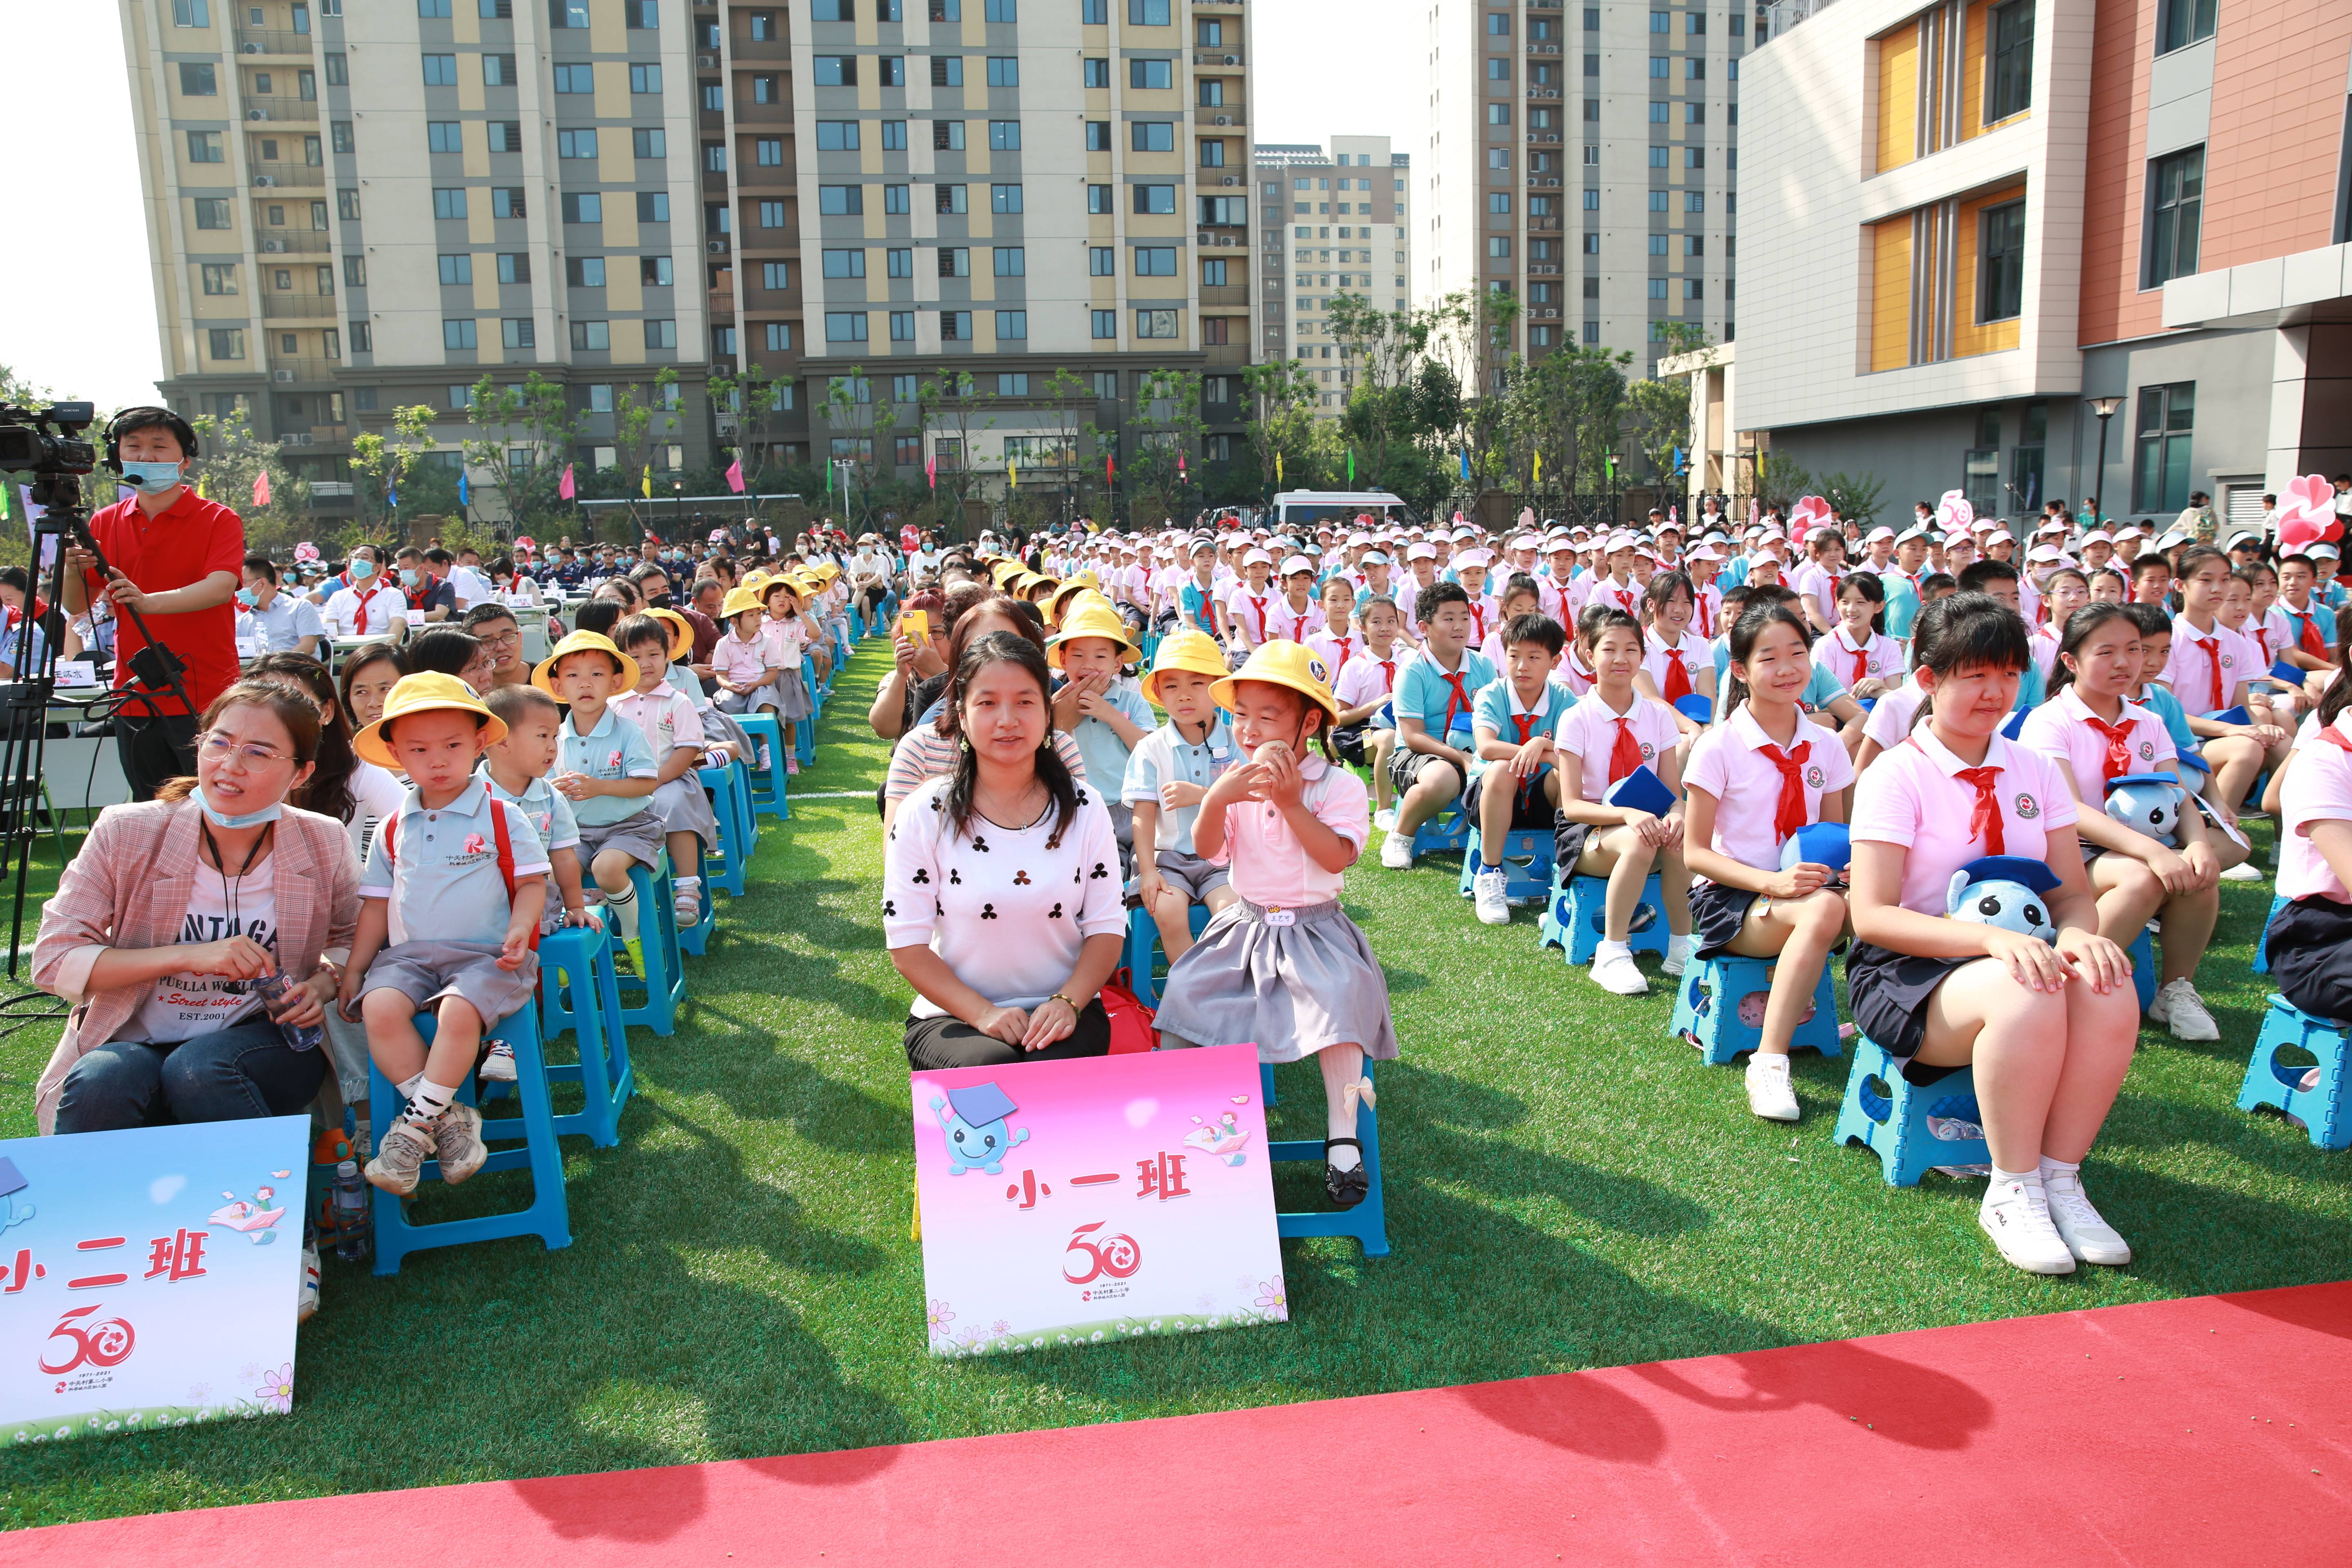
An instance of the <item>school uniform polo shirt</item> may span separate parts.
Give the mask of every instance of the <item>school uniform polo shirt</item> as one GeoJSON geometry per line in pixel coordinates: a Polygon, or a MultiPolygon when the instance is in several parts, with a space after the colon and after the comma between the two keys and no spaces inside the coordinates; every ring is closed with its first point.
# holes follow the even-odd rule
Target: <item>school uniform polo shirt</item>
{"type": "Polygon", "coordinates": [[[1465,648],[1454,673],[1458,681],[1438,668],[1434,656],[1419,657],[1401,668],[1393,689],[1393,710],[1398,715],[1420,718],[1429,737],[1459,750],[1468,751],[1475,721],[1476,695],[1496,679],[1495,666],[1481,653],[1465,648]]]}
{"type": "MultiPolygon", "coordinates": [[[[246,552],[242,520],[232,509],[197,496],[193,489],[184,488],[177,500],[162,513],[150,518],[132,498],[98,510],[89,520],[90,533],[110,563],[143,592],[153,594],[190,586],[221,571],[238,577],[246,552]]],[[[235,644],[236,604],[232,596],[206,610],[173,615],[142,614],[152,632],[186,663],[183,681],[198,714],[237,679],[240,668],[235,644]]],[[[118,689],[131,684],[131,657],[147,644],[138,626],[126,615],[118,616],[114,685],[118,689]]],[[[93,570],[85,574],[85,591],[93,603],[109,581],[93,570]]],[[[158,699],[158,710],[171,714],[189,712],[167,693],[158,699]]]]}
{"type": "MultiPolygon", "coordinates": [[[[1183,782],[1205,788],[1236,760],[1231,728],[1222,718],[1215,720],[1199,745],[1189,743],[1172,722],[1161,725],[1144,738],[1129,758],[1119,797],[1130,806],[1147,801],[1159,804],[1161,785],[1183,782]]],[[[1153,848],[1194,853],[1193,827],[1200,807],[1196,805],[1171,809],[1162,805],[1157,822],[1153,848]]]]}
{"type": "MultiPolygon", "coordinates": [[[[1128,746],[1108,721],[1088,715],[1080,719],[1070,733],[1085,763],[1087,779],[1098,780],[1106,793],[1118,788],[1131,758],[1128,746]]],[[[1154,716],[1149,703],[1135,690],[1115,684],[1102,694],[1104,700],[1135,725],[1148,732],[1153,728],[1154,716]]]]}
{"type": "Polygon", "coordinates": [[[527,877],[544,875],[551,868],[542,842],[523,810],[493,795],[478,775],[448,805],[428,810],[414,788],[398,812],[380,824],[359,883],[361,897],[389,900],[390,941],[395,944],[411,941],[503,942],[512,909],[499,864],[493,812],[504,813],[518,888],[527,877]],[[388,857],[385,842],[396,825],[400,837],[388,857]]]}
{"type": "MultiPolygon", "coordinates": [[[[637,724],[622,717],[609,702],[604,712],[584,735],[576,731],[577,710],[569,714],[560,731],[558,772],[575,772],[599,780],[653,779],[658,775],[658,763],[637,724]]],[[[573,803],[574,815],[581,826],[599,827],[613,825],[646,809],[649,796],[597,795],[573,803]]]]}
{"type": "MultiPolygon", "coordinates": [[[[1893,844],[1907,850],[1899,903],[1915,912],[1943,916],[1952,874],[1972,860],[1996,852],[1990,838],[1970,833],[1978,798],[1974,786],[1954,776],[1967,766],[1923,725],[1878,758],[1857,782],[1850,834],[1853,841],[1893,844]]],[[[1999,853],[2038,859],[2046,858],[2048,830],[2074,825],[2080,818],[2075,800],[2051,759],[1995,733],[1990,740],[1983,765],[1996,770],[1992,795],[2002,822],[1999,853]]]]}
{"type": "MultiPolygon", "coordinates": [[[[1764,747],[1777,745],[1743,702],[1724,723],[1710,727],[1693,746],[1685,772],[1685,784],[1714,795],[1718,805],[1709,848],[1757,869],[1778,870],[1782,845],[1775,822],[1783,783],[1780,768],[1764,754],[1764,747]]],[[[1852,763],[1839,739],[1801,719],[1787,755],[1798,764],[1806,823],[1819,822],[1822,796],[1847,788],[1856,779],[1852,763]]]]}
{"type": "MultiPolygon", "coordinates": [[[[1539,736],[1553,734],[1562,714],[1578,700],[1562,682],[1548,678],[1537,704],[1531,708],[1523,703],[1507,673],[1479,690],[1475,702],[1474,734],[1478,740],[1490,736],[1515,746],[1539,736]]],[[[1474,780],[1499,763],[1492,759],[1474,756],[1469,773],[1474,780]]],[[[1546,762],[1534,777],[1540,778],[1551,766],[1546,762]]]]}

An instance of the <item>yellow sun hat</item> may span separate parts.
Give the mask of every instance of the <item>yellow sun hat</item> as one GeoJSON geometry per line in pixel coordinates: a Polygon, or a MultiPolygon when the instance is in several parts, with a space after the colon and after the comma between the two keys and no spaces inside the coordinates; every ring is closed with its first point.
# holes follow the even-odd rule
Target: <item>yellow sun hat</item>
{"type": "Polygon", "coordinates": [[[1162,673],[1180,670],[1200,674],[1214,681],[1222,680],[1228,672],[1223,653],[1213,637],[1194,628],[1167,634],[1161,640],[1155,654],[1152,668],[1139,683],[1143,696],[1156,705],[1165,708],[1159,696],[1159,678],[1162,673]]]}
{"type": "Polygon", "coordinates": [[[1331,673],[1319,657],[1302,644],[1280,639],[1264,642],[1253,650],[1242,668],[1212,687],[1211,698],[1220,708],[1237,712],[1236,689],[1239,683],[1256,680],[1279,685],[1300,692],[1323,708],[1336,723],[1341,710],[1328,686],[1331,673]]]}
{"type": "Polygon", "coordinates": [[[1016,559],[1007,558],[997,561],[990,569],[990,576],[994,584],[1001,589],[1005,588],[1013,577],[1027,574],[1025,566],[1016,559]]]}
{"type": "Polygon", "coordinates": [[[633,690],[641,677],[640,668],[608,637],[599,633],[576,630],[564,637],[534,669],[531,679],[533,686],[561,701],[565,700],[553,686],[551,679],[554,668],[567,656],[583,651],[600,651],[618,662],[620,681],[617,690],[633,690]]]}
{"type": "Polygon", "coordinates": [[[664,607],[648,607],[642,613],[667,626],[670,630],[669,658],[674,662],[684,658],[691,651],[694,641],[694,628],[685,616],[674,609],[664,607]]]}
{"type": "Polygon", "coordinates": [[[1118,658],[1122,664],[1141,658],[1141,651],[1129,641],[1125,622],[1106,600],[1098,604],[1082,602],[1047,644],[1047,659],[1052,668],[1063,668],[1059,651],[1063,644],[1084,638],[1102,637],[1112,641],[1119,650],[1118,658]]]}
{"type": "Polygon", "coordinates": [[[730,591],[722,604],[720,619],[730,623],[735,616],[746,611],[763,611],[763,601],[756,587],[747,583],[730,591]]]}
{"type": "Polygon", "coordinates": [[[424,672],[403,677],[388,692],[381,718],[360,731],[352,740],[352,751],[365,761],[395,772],[403,767],[386,742],[385,730],[399,717],[436,710],[464,711],[483,719],[481,732],[486,743],[495,743],[506,738],[509,726],[492,713],[472,688],[457,676],[434,672],[424,672]]]}

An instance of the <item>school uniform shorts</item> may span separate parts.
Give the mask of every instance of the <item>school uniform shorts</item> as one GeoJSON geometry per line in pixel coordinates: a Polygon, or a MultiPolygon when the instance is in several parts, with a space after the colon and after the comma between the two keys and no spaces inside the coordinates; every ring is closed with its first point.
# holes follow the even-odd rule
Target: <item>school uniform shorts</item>
{"type": "Polygon", "coordinates": [[[618,848],[651,870],[656,867],[666,844],[661,819],[652,809],[642,809],[614,823],[602,825],[579,824],[580,842],[575,851],[584,870],[590,868],[598,855],[607,848],[618,848]]]}
{"type": "Polygon", "coordinates": [[[537,954],[527,952],[520,966],[512,972],[498,966],[500,944],[488,942],[421,941],[399,943],[381,951],[370,965],[361,991],[362,997],[385,988],[404,994],[417,1010],[426,1010],[445,997],[457,997],[471,1005],[489,1027],[531,1003],[537,980],[537,954]]]}
{"type": "Polygon", "coordinates": [[[1213,864],[1196,854],[1176,849],[1156,851],[1155,864],[1163,881],[1184,889],[1190,902],[1202,902],[1210,891],[1228,885],[1230,880],[1229,867],[1213,864]]]}

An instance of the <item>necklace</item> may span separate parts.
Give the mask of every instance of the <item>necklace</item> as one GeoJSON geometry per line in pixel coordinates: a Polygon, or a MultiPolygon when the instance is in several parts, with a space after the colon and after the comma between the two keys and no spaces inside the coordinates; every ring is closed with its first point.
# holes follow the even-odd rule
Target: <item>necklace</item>
{"type": "MultiPolygon", "coordinates": [[[[231,935],[243,934],[240,906],[242,880],[249,872],[263,848],[272,841],[275,824],[267,825],[248,850],[233,882],[226,871],[225,859],[207,823],[200,820],[200,831],[223,884],[223,897],[231,935]]],[[[230,981],[223,988],[240,994],[247,990],[247,982],[230,981]]]]}

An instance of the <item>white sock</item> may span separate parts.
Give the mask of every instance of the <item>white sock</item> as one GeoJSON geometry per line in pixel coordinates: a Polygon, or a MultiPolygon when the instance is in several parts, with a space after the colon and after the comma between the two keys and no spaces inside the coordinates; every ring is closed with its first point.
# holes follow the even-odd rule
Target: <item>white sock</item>
{"type": "Polygon", "coordinates": [[[2079,1183],[2080,1163],[2060,1162],[2044,1155],[2039,1162],[2038,1176],[2046,1189],[2055,1182],[2069,1181],[2079,1183]]]}
{"type": "Polygon", "coordinates": [[[1344,1145],[1329,1149],[1327,1154],[1327,1163],[1333,1169],[1343,1173],[1356,1168],[1361,1162],[1360,1151],[1352,1145],[1344,1145]]]}
{"type": "Polygon", "coordinates": [[[606,908],[619,920],[623,940],[635,940],[638,937],[639,917],[634,883],[619,892],[608,892],[605,896],[606,908]]]}
{"type": "Polygon", "coordinates": [[[1604,939],[1596,944],[1594,962],[1596,966],[1616,957],[1632,958],[1632,949],[1629,942],[1614,942],[1604,939]]]}
{"type": "Polygon", "coordinates": [[[456,1098],[459,1086],[444,1086],[432,1082],[421,1074],[412,1081],[414,1088],[406,1091],[411,1095],[402,1119],[413,1126],[423,1127],[432,1124],[449,1110],[456,1098]]]}
{"type": "Polygon", "coordinates": [[[674,900],[698,895],[701,880],[698,876],[680,876],[674,879],[674,900]]]}
{"type": "Polygon", "coordinates": [[[1672,954],[1685,955],[1693,949],[1695,937],[1689,934],[1670,935],[1669,950],[1672,954]]]}
{"type": "Polygon", "coordinates": [[[2042,1184],[2039,1169],[2020,1173],[2004,1172],[1996,1166],[1991,1169],[1987,1199],[1989,1203],[2006,1184],[2016,1183],[2031,1187],[2038,1187],[2042,1184]]]}

